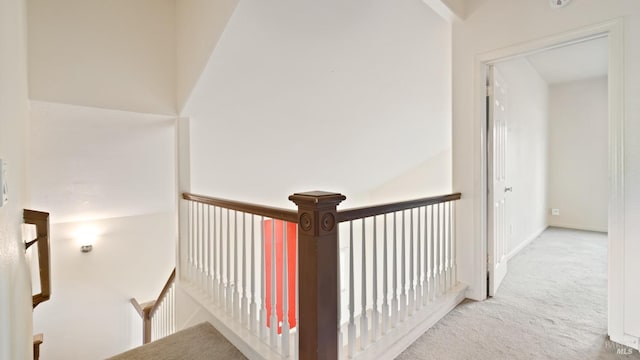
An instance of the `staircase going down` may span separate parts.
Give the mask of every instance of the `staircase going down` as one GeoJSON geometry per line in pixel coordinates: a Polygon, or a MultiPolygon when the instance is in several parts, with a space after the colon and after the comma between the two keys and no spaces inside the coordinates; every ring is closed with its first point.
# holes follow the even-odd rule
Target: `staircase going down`
{"type": "Polygon", "coordinates": [[[171,335],[110,358],[112,360],[141,360],[145,359],[164,360],[179,360],[183,359],[198,360],[202,360],[215,358],[224,359],[246,359],[246,357],[229,342],[209,323],[203,323],[177,332],[171,335]]]}

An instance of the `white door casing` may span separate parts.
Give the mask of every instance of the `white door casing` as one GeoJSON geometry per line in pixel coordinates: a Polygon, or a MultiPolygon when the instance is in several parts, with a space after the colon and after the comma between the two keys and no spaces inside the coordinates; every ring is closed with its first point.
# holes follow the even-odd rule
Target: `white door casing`
{"type": "Polygon", "coordinates": [[[507,198],[506,193],[511,190],[506,183],[507,118],[507,87],[502,77],[494,66],[489,66],[488,73],[487,99],[488,119],[487,147],[488,153],[488,203],[488,262],[489,282],[488,296],[494,296],[507,273],[508,238],[507,225],[507,198]]]}

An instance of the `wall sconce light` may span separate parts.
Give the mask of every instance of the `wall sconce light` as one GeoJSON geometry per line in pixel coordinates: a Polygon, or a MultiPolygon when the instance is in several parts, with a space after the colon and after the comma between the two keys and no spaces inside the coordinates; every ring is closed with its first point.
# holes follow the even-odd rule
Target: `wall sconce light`
{"type": "Polygon", "coordinates": [[[97,232],[95,228],[91,227],[82,227],[76,231],[75,235],[78,243],[80,247],[82,253],[87,253],[92,251],[95,241],[97,237],[97,232]]]}

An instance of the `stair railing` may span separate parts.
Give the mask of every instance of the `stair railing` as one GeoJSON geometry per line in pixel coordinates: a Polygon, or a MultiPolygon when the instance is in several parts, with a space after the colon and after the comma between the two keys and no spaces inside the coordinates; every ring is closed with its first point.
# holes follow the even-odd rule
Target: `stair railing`
{"type": "Polygon", "coordinates": [[[436,318],[433,313],[439,310],[441,316],[463,299],[463,288],[457,285],[455,258],[454,201],[460,199],[459,193],[429,198],[341,211],[336,208],[345,198],[342,194],[323,192],[296,193],[288,198],[299,207],[296,211],[184,193],[181,205],[181,237],[179,251],[179,279],[181,286],[213,315],[213,325],[249,358],[338,359],[346,355],[352,358],[394,354],[404,349],[407,335],[413,336],[436,318]],[[341,239],[348,242],[348,256],[339,255],[341,239]]]}
{"type": "Polygon", "coordinates": [[[342,267],[341,278],[344,282],[341,303],[340,339],[346,336],[339,358],[372,358],[391,359],[397,356],[436,321],[464,298],[464,287],[458,284],[456,270],[456,245],[454,228],[455,202],[462,196],[458,193],[446,195],[340,211],[338,217],[341,238],[347,242],[344,262],[349,265],[342,267]]]}
{"type": "Polygon", "coordinates": [[[130,301],[135,309],[143,320],[143,345],[172,334],[176,331],[175,320],[175,280],[176,270],[174,268],[156,300],[143,303],[139,303],[134,297],[130,301]]]}

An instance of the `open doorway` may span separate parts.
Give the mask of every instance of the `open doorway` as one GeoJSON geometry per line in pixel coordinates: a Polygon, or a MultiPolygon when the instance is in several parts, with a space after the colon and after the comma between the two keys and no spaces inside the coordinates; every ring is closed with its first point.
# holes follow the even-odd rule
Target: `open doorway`
{"type": "MultiPolygon", "coordinates": [[[[488,225],[488,258],[492,264],[488,275],[488,296],[494,296],[508,271],[508,262],[549,227],[554,227],[607,233],[608,215],[608,127],[608,40],[606,35],[564,46],[499,62],[488,66],[487,77],[488,162],[487,181],[489,198],[488,225]]],[[[603,239],[602,259],[606,259],[606,234],[603,239]]]]}
{"type": "Polygon", "coordinates": [[[477,176],[474,183],[480,194],[479,221],[475,226],[482,239],[475,251],[484,275],[493,268],[496,257],[487,259],[489,252],[487,247],[495,245],[489,235],[488,226],[490,197],[486,189],[488,189],[487,143],[486,75],[487,65],[493,65],[501,61],[525,55],[530,55],[546,50],[604,36],[608,38],[608,119],[607,129],[608,145],[607,153],[608,163],[608,220],[607,253],[607,332],[612,340],[624,344],[630,343],[624,334],[624,314],[622,305],[624,301],[624,263],[620,261],[624,256],[624,233],[625,217],[624,194],[624,103],[623,98],[624,60],[624,44],[622,34],[622,22],[617,20],[608,22],[545,38],[496,50],[479,55],[475,61],[476,68],[477,100],[476,112],[474,116],[476,129],[479,135],[478,148],[479,152],[477,176]]]}

